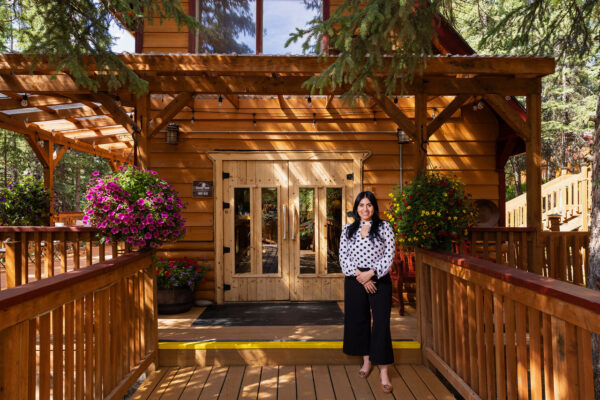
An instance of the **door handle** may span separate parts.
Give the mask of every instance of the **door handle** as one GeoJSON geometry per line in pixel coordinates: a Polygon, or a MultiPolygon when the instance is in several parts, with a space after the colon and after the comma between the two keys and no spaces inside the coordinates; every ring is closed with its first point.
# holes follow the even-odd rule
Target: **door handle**
{"type": "Polygon", "coordinates": [[[286,240],[287,238],[287,229],[288,231],[287,224],[287,220],[288,216],[287,211],[287,206],[284,204],[283,206],[282,204],[283,223],[283,240],[286,240]]]}
{"type": "Polygon", "coordinates": [[[295,240],[296,234],[295,235],[296,229],[296,212],[295,205],[296,204],[292,205],[292,227],[291,240],[295,240]]]}

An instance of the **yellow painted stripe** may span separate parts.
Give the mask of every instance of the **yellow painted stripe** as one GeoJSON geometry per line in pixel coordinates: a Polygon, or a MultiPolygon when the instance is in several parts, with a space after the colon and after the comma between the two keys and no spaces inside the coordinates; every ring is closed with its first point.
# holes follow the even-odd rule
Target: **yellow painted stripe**
{"type": "MultiPolygon", "coordinates": [[[[342,349],[343,342],[339,341],[276,341],[254,342],[249,341],[221,342],[199,342],[159,342],[159,349],[192,349],[196,350],[203,349],[342,349]]],[[[395,349],[420,349],[420,343],[415,341],[393,341],[391,346],[395,349]]]]}

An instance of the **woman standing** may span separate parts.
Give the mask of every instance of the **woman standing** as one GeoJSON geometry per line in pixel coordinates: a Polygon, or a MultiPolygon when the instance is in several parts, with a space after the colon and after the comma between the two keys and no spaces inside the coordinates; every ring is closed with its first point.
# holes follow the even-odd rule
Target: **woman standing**
{"type": "Polygon", "coordinates": [[[388,273],[395,254],[395,242],[393,229],[387,221],[382,221],[378,215],[379,210],[374,194],[368,190],[358,194],[353,207],[354,222],[344,226],[341,234],[339,252],[340,264],[345,275],[344,330],[344,339],[343,352],[349,355],[363,356],[363,364],[359,372],[360,377],[367,378],[372,368],[372,364],[380,364],[380,375],[382,390],[388,394],[393,389],[388,374],[388,365],[394,362],[390,328],[390,319],[392,296],[392,284],[388,273]],[[373,316],[373,324],[371,328],[371,311],[373,316]]]}

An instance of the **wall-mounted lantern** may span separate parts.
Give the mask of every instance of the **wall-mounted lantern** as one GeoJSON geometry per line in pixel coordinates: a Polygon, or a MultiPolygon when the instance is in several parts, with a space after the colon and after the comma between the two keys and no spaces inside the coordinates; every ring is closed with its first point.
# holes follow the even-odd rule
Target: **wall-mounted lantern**
{"type": "Polygon", "coordinates": [[[166,140],[166,144],[173,145],[178,145],[179,125],[176,123],[172,122],[167,125],[166,140]]]}
{"type": "Polygon", "coordinates": [[[398,144],[406,144],[410,142],[410,138],[409,137],[403,130],[398,127],[397,130],[397,140],[398,144]]]}

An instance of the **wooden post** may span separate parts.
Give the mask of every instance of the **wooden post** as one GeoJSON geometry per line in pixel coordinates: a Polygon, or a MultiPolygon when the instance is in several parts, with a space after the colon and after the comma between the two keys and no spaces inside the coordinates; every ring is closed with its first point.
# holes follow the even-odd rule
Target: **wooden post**
{"type": "Polygon", "coordinates": [[[138,155],[137,157],[138,165],[136,165],[142,169],[149,169],[151,164],[150,157],[150,145],[151,139],[149,125],[150,113],[149,100],[150,94],[141,95],[137,100],[136,111],[137,115],[136,116],[137,122],[140,127],[140,132],[137,139],[137,145],[138,155]]]}
{"type": "Polygon", "coordinates": [[[582,215],[582,231],[589,231],[589,198],[588,196],[590,180],[588,173],[588,167],[584,166],[580,175],[584,178],[581,180],[580,195],[580,202],[582,209],[581,211],[582,215]]]}
{"type": "Polygon", "coordinates": [[[417,150],[416,169],[417,175],[425,171],[427,167],[426,133],[427,121],[427,98],[423,93],[415,94],[415,130],[417,150]]]}
{"type": "Polygon", "coordinates": [[[535,240],[530,245],[528,253],[529,257],[529,271],[540,274],[542,269],[542,247],[539,241],[541,237],[542,226],[541,197],[541,93],[536,93],[527,95],[527,124],[529,132],[528,140],[526,142],[527,182],[526,180],[527,190],[526,196],[527,202],[527,226],[535,228],[536,230],[535,240]]]}
{"type": "Polygon", "coordinates": [[[14,238],[18,238],[18,234],[11,234],[4,243],[6,251],[5,255],[7,288],[13,288],[22,285],[22,269],[23,267],[21,253],[21,244],[14,238]]]}
{"type": "MultiPolygon", "coordinates": [[[[44,141],[44,148],[43,150],[46,154],[47,164],[43,163],[44,183],[45,187],[48,191],[50,195],[50,214],[53,214],[54,208],[53,209],[54,201],[54,193],[53,189],[54,181],[54,169],[55,165],[54,154],[54,145],[53,141],[44,141]]],[[[47,224],[52,225],[53,220],[52,215],[47,224]]]]}

